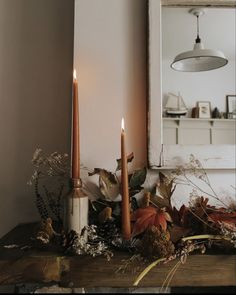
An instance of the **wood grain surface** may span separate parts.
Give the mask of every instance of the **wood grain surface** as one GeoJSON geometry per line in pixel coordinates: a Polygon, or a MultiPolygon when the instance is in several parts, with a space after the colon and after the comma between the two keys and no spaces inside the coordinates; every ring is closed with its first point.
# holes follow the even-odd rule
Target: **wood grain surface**
{"type": "MultiPolygon", "coordinates": [[[[45,248],[39,249],[32,248],[28,250],[12,249],[7,249],[3,246],[11,243],[24,245],[27,241],[26,238],[32,236],[26,231],[34,229],[34,225],[20,225],[0,240],[0,285],[6,285],[20,283],[43,283],[56,282],[65,287],[132,287],[135,279],[146,266],[140,263],[130,264],[125,273],[116,271],[127,262],[131,255],[125,252],[114,252],[114,257],[109,261],[104,257],[93,258],[89,256],[69,256],[65,254],[57,249],[53,251],[45,248]],[[23,231],[26,235],[21,235],[23,231]]],[[[236,255],[212,255],[204,254],[202,255],[190,255],[185,264],[181,264],[170,283],[170,287],[183,287],[230,286],[236,286],[236,255]]],[[[169,272],[179,260],[174,261],[154,267],[140,282],[139,287],[160,287],[164,281],[169,272]]]]}

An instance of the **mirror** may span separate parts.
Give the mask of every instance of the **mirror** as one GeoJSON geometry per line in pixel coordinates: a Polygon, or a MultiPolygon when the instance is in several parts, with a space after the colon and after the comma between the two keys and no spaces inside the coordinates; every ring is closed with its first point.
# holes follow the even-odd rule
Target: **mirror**
{"type": "MultiPolygon", "coordinates": [[[[203,72],[179,72],[169,68],[176,55],[185,51],[192,50],[196,36],[196,17],[189,13],[190,7],[186,7],[186,1],[179,1],[178,5],[185,2],[184,7],[170,7],[162,6],[166,1],[149,0],[149,108],[148,119],[149,127],[148,131],[149,139],[148,151],[149,167],[154,168],[171,168],[188,161],[190,154],[194,154],[207,168],[214,169],[231,169],[235,167],[235,120],[227,118],[227,107],[226,95],[235,92],[235,9],[230,9],[233,1],[214,1],[215,5],[223,3],[224,7],[208,8],[200,19],[200,36],[206,48],[220,49],[225,52],[229,61],[226,66],[215,70],[203,72]],[[180,115],[168,113],[166,107],[173,106],[173,101],[187,107],[188,111],[184,114],[180,115]],[[213,113],[216,118],[212,118],[212,113],[215,106],[218,111],[213,113]],[[227,15],[227,21],[220,22],[227,15]]],[[[204,1],[195,1],[194,6],[198,3],[204,1]]],[[[208,5],[207,1],[203,2],[208,5]]]]}

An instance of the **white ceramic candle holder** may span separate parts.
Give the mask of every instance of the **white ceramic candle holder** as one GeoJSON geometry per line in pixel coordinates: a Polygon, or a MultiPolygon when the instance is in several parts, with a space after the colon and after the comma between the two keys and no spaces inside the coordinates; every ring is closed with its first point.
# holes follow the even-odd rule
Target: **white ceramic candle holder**
{"type": "Polygon", "coordinates": [[[72,179],[72,189],[71,193],[67,196],[66,202],[65,219],[65,228],[68,232],[72,230],[76,231],[79,234],[81,234],[81,230],[87,225],[88,225],[88,197],[85,193],[82,188],[82,183],[81,179],[72,179]]]}

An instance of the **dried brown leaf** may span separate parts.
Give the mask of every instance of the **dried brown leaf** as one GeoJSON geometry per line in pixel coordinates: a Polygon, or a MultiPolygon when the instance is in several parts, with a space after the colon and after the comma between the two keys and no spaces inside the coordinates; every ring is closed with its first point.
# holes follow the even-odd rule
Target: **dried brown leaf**
{"type": "Polygon", "coordinates": [[[160,196],[156,196],[152,198],[152,200],[156,205],[160,207],[164,207],[171,208],[171,197],[176,187],[173,180],[169,180],[162,172],[159,172],[159,182],[158,182],[156,187],[159,192],[160,196]]]}
{"type": "Polygon", "coordinates": [[[175,243],[183,237],[187,235],[191,232],[191,229],[183,227],[177,225],[173,225],[170,229],[169,227],[170,237],[171,241],[174,243],[175,243]]]}

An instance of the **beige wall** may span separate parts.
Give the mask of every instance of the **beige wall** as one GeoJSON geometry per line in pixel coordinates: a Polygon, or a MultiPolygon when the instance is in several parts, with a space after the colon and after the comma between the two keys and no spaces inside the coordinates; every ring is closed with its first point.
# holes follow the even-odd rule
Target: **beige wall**
{"type": "Polygon", "coordinates": [[[41,147],[48,152],[52,152],[56,150],[60,152],[70,152],[70,133],[71,91],[73,60],[74,0],[0,0],[0,166],[0,197],[1,201],[0,212],[1,219],[0,228],[0,236],[19,223],[34,220],[39,218],[34,202],[34,194],[32,188],[26,185],[32,171],[31,160],[35,147],[41,147]]]}
{"type": "MultiPolygon", "coordinates": [[[[71,83],[73,44],[73,29],[74,21],[73,0],[0,0],[0,98],[1,142],[0,155],[1,167],[0,172],[1,204],[0,211],[1,217],[0,236],[19,223],[39,219],[34,202],[34,194],[32,188],[26,185],[32,171],[30,160],[36,147],[41,147],[46,151],[70,152],[71,83]]],[[[120,158],[120,122],[123,115],[126,119],[127,151],[136,154],[133,166],[138,167],[146,164],[146,7],[146,0],[76,0],[75,45],[75,65],[78,73],[80,106],[81,162],[89,168],[102,167],[115,170],[116,158],[120,158]]]]}
{"type": "MultiPolygon", "coordinates": [[[[69,152],[70,144],[71,84],[73,41],[73,0],[0,0],[0,121],[1,138],[0,157],[1,168],[0,184],[1,204],[0,211],[1,217],[0,236],[20,222],[25,222],[39,218],[34,203],[34,193],[26,184],[32,170],[30,159],[35,148],[39,146],[49,152],[57,150],[61,152],[69,152]]],[[[120,117],[125,116],[126,127],[127,151],[135,154],[133,168],[146,165],[146,138],[147,56],[147,33],[146,0],[75,0],[76,4],[74,63],[78,73],[80,106],[81,154],[81,162],[91,169],[98,167],[114,170],[116,166],[116,158],[120,157],[120,117]]],[[[218,183],[227,188],[233,183],[233,174],[229,172],[222,173],[212,173],[213,184],[218,183]]],[[[177,201],[185,201],[182,196],[188,196],[184,190],[178,191],[177,201]]],[[[154,181],[157,176],[155,171],[153,177],[154,181]]]]}
{"type": "Polygon", "coordinates": [[[114,171],[116,167],[116,159],[120,157],[120,139],[121,117],[125,117],[127,152],[134,152],[133,168],[146,165],[146,85],[147,73],[146,64],[147,52],[146,48],[147,10],[147,0],[75,0],[75,28],[74,63],[78,73],[80,108],[81,154],[82,163],[91,169],[95,167],[103,167],[114,171]]]}

